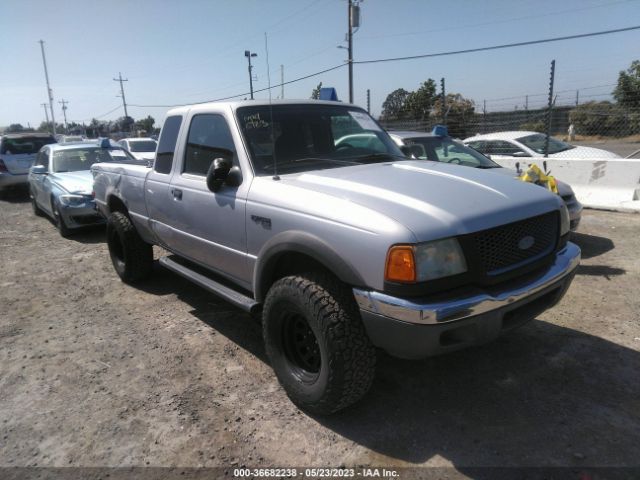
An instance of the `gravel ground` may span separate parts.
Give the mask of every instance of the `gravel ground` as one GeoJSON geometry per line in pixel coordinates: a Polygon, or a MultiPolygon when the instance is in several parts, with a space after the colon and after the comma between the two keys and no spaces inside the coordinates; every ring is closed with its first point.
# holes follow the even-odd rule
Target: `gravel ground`
{"type": "Polygon", "coordinates": [[[102,229],[89,230],[66,239],[60,237],[49,220],[33,216],[25,194],[11,194],[0,201],[0,466],[100,467],[131,466],[227,467],[410,466],[453,467],[454,475],[475,477],[473,467],[640,466],[640,330],[637,313],[640,309],[640,215],[587,211],[575,240],[583,250],[583,261],[572,287],[561,304],[524,327],[487,346],[413,363],[379,355],[377,378],[369,395],[357,405],[331,418],[315,418],[296,409],[280,388],[266,358],[259,325],[245,314],[157,265],[152,279],[136,289],[120,282],[110,263],[102,229]]]}

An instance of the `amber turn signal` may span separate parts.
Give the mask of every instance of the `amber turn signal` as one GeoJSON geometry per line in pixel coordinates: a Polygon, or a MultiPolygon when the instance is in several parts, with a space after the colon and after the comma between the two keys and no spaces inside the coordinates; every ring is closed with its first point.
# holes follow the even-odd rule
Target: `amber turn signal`
{"type": "Polygon", "coordinates": [[[395,246],[390,248],[387,255],[385,270],[385,280],[392,282],[412,283],[416,281],[416,271],[413,247],[405,245],[406,246],[395,246]]]}

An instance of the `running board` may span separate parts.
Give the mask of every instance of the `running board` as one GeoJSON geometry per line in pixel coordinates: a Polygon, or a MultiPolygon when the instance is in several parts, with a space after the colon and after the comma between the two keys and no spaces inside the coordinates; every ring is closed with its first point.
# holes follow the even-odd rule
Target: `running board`
{"type": "Polygon", "coordinates": [[[164,256],[159,258],[160,265],[187,279],[201,287],[222,298],[230,303],[247,312],[254,313],[259,309],[260,304],[253,299],[226,286],[173,260],[169,256],[164,256]]]}

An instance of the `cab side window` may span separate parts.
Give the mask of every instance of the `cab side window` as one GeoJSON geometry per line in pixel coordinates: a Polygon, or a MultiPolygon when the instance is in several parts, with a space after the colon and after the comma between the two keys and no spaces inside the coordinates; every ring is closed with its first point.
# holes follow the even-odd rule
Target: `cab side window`
{"type": "Polygon", "coordinates": [[[156,158],[154,164],[154,170],[159,173],[168,174],[171,172],[177,140],[182,120],[182,116],[171,116],[166,119],[162,129],[158,144],[158,148],[156,158]]]}
{"type": "Polygon", "coordinates": [[[231,133],[225,118],[218,114],[201,114],[193,117],[190,125],[185,155],[183,173],[205,176],[214,159],[219,158],[224,158],[236,164],[236,152],[231,133]]]}
{"type": "Polygon", "coordinates": [[[489,148],[491,154],[508,156],[513,154],[518,151],[521,151],[522,149],[511,143],[506,141],[493,141],[487,143],[490,144],[490,150],[489,148]]]}

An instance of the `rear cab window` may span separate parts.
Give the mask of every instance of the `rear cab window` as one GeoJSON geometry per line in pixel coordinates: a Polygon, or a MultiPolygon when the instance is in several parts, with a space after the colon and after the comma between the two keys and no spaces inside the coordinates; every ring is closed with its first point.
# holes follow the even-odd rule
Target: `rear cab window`
{"type": "Polygon", "coordinates": [[[182,115],[174,115],[176,116],[171,116],[166,119],[159,138],[158,147],[155,161],[154,162],[154,169],[157,173],[168,174],[171,172],[173,163],[177,140],[182,121],[182,115]]]}

